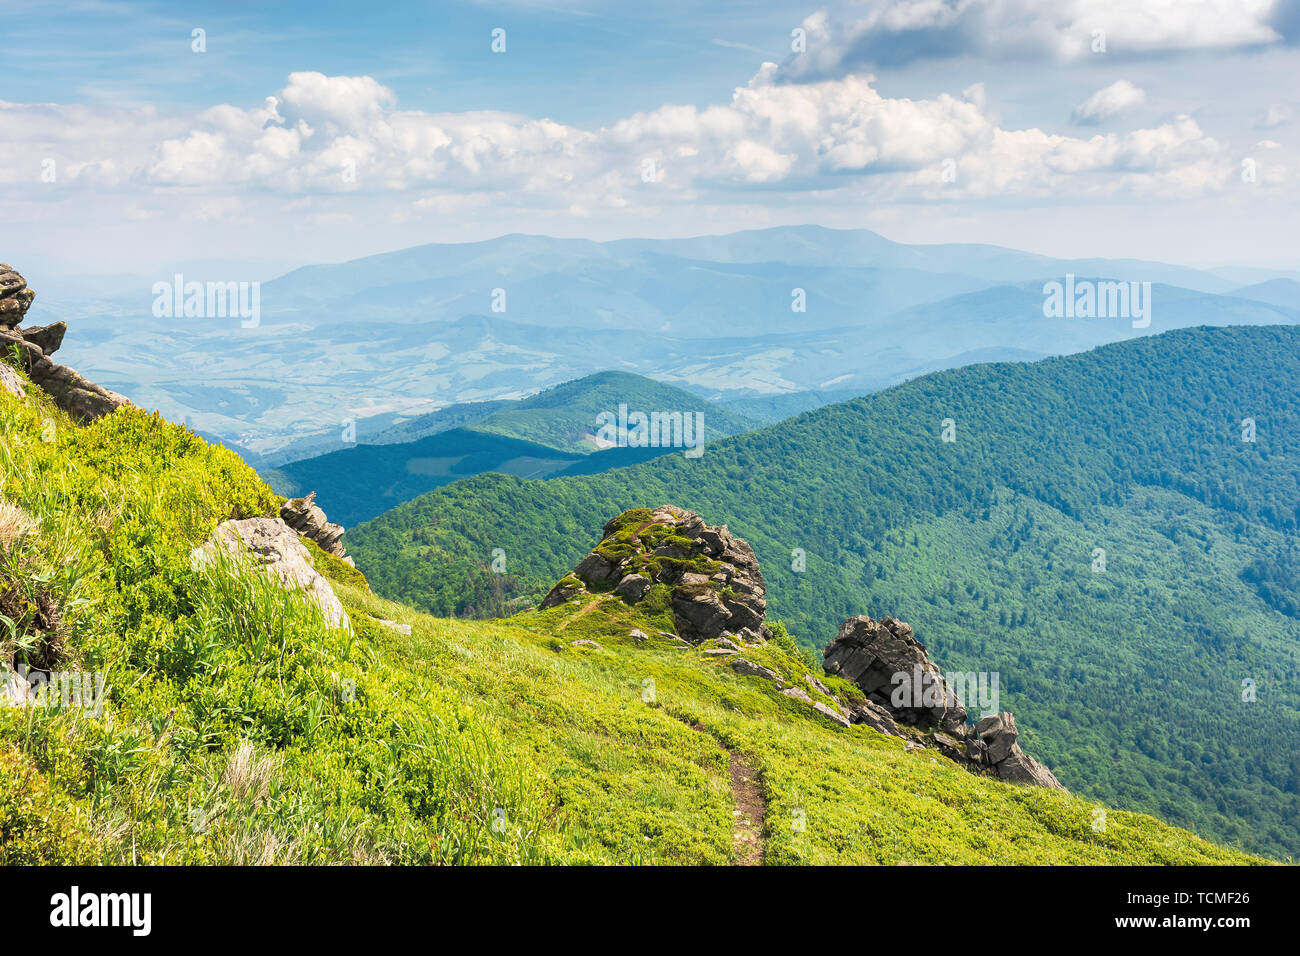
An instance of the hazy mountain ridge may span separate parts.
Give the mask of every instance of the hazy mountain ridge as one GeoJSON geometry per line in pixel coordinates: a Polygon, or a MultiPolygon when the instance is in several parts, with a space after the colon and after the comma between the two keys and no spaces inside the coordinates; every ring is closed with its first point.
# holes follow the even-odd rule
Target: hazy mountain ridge
{"type": "Polygon", "coordinates": [[[630,371],[713,396],[751,397],[814,390],[868,391],[932,370],[962,364],[977,350],[992,358],[1054,354],[1170,327],[1162,316],[1179,324],[1289,322],[1293,316],[1266,311],[1279,303],[1215,299],[1242,286],[1227,274],[1136,260],[1062,260],[993,246],[895,243],[872,232],[803,226],[688,239],[591,241],[515,235],[480,242],[421,246],[337,264],[303,267],[262,285],[259,327],[218,319],[153,319],[148,281],[130,296],[95,294],[38,302],[32,321],[67,320],[78,330],[67,346],[69,360],[97,380],[272,464],[332,449],[349,421],[367,442],[401,420],[455,404],[510,399],[606,369],[630,371]],[[1041,284],[1069,274],[1156,283],[1156,321],[1147,331],[1120,320],[1080,331],[1042,318],[1041,284]],[[804,311],[793,311],[801,289],[804,311]]]}

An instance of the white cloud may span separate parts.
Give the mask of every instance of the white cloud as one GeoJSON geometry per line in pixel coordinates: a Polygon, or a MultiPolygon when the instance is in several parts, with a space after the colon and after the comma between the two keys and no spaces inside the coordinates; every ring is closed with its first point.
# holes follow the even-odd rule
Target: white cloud
{"type": "Polygon", "coordinates": [[[250,109],[224,104],[185,114],[0,103],[0,123],[14,134],[0,142],[0,183],[25,185],[22,208],[0,205],[9,222],[31,222],[39,218],[29,207],[82,196],[56,210],[71,223],[91,209],[134,208],[177,221],[232,225],[276,218],[310,225],[362,221],[415,224],[457,217],[484,222],[656,223],[715,207],[751,210],[756,222],[780,204],[833,211],[881,203],[1014,199],[1185,197],[1221,192],[1239,180],[1239,158],[1187,116],[1152,127],[1083,138],[1033,129],[1004,129],[988,111],[983,84],[922,99],[884,96],[868,74],[794,84],[779,81],[779,67],[770,63],[726,101],[710,105],[666,105],[590,129],[504,112],[435,113],[400,109],[394,93],[371,78],[292,73],[285,87],[250,109]],[[55,158],[60,181],[46,189],[34,156],[55,158]],[[644,161],[653,160],[658,174],[652,183],[642,179],[644,161]]]}
{"type": "Polygon", "coordinates": [[[1096,125],[1142,104],[1146,98],[1145,92],[1126,80],[1119,80],[1097,91],[1075,107],[1072,114],[1072,121],[1079,125],[1096,125]]]}

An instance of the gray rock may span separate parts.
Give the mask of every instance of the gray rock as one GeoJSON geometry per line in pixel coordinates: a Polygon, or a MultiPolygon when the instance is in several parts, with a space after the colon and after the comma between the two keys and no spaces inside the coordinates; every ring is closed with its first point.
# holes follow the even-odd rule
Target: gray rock
{"type": "Polygon", "coordinates": [[[848,716],[834,709],[823,702],[813,700],[811,703],[812,708],[833,722],[845,728],[850,727],[851,722],[848,716]]]}
{"type": "Polygon", "coordinates": [[[28,288],[25,279],[6,264],[0,263],[0,327],[11,328],[19,324],[34,299],[34,292],[28,288]]]}
{"type": "Polygon", "coordinates": [[[855,683],[869,699],[888,709],[896,720],[921,728],[937,727],[963,736],[967,716],[938,666],[929,660],[924,645],[914,638],[909,624],[887,617],[878,622],[864,615],[845,620],[836,638],[824,649],[826,673],[844,677],[855,683]],[[907,691],[895,700],[895,690],[907,691]]]}
{"type": "Polygon", "coordinates": [[[596,588],[618,579],[618,565],[593,551],[577,565],[573,573],[590,587],[596,588]]]}
{"type": "Polygon", "coordinates": [[[634,604],[640,601],[652,586],[651,580],[646,576],[636,573],[625,576],[616,586],[613,592],[630,604],[634,604]]]}
{"type": "Polygon", "coordinates": [[[16,372],[6,363],[0,360],[0,388],[20,399],[26,399],[25,386],[16,372]]]}
{"type": "Polygon", "coordinates": [[[599,650],[604,650],[599,643],[588,639],[579,639],[570,642],[570,646],[581,647],[590,647],[599,650]]]}
{"type": "Polygon", "coordinates": [[[874,702],[866,700],[848,702],[846,709],[852,722],[866,725],[879,732],[889,736],[900,737],[904,736],[887,710],[874,702]]]}
{"type": "Polygon", "coordinates": [[[730,667],[738,673],[744,676],[760,677],[778,684],[784,683],[779,674],[770,668],[754,663],[743,657],[737,657],[730,662],[730,667]]]}
{"type": "Polygon", "coordinates": [[[410,636],[412,632],[411,626],[407,624],[401,624],[394,621],[383,619],[375,619],[379,624],[405,636],[410,636]]]}
{"type": "MultiPolygon", "coordinates": [[[[698,514],[670,505],[654,507],[648,520],[631,524],[623,513],[606,523],[602,543],[617,538],[618,554],[626,554],[630,544],[634,551],[616,562],[603,556],[599,547],[583,559],[572,573],[595,593],[610,587],[629,604],[638,604],[656,583],[673,586],[671,604],[678,633],[693,645],[730,634],[747,643],[764,643],[770,635],[764,620],[766,607],[765,585],[752,549],[724,527],[710,528],[698,514]],[[668,529],[674,540],[664,541],[660,531],[668,529]]],[[[563,598],[554,587],[541,606],[552,606],[563,598]]]]}
{"type": "Polygon", "coordinates": [[[649,636],[639,629],[634,629],[629,632],[629,636],[637,643],[643,643],[649,640],[649,636]]]}
{"type": "Polygon", "coordinates": [[[294,531],[280,518],[259,518],[227,520],[218,525],[209,541],[191,552],[191,562],[196,567],[206,566],[214,560],[219,550],[230,556],[236,566],[249,565],[259,568],[284,588],[299,591],[320,609],[329,626],[350,629],[351,625],[342,606],[327,580],[313,568],[308,552],[294,531]]]}

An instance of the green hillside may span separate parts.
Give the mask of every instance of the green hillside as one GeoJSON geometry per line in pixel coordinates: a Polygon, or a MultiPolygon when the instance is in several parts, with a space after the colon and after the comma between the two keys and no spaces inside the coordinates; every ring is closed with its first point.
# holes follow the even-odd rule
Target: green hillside
{"type": "Polygon", "coordinates": [[[770,609],[812,648],[822,647],[843,617],[861,612],[903,616],[947,668],[1000,672],[1003,700],[1035,730],[1037,752],[1070,789],[1148,812],[1281,858],[1300,850],[1300,695],[1295,685],[1300,624],[1291,613],[1300,477],[1296,453],[1300,435],[1300,329],[1266,327],[1184,330],[1036,363],[975,366],[937,374],[712,445],[699,461],[670,456],[624,470],[542,483],[486,475],[448,486],[353,530],[349,546],[379,593],[442,613],[481,613],[539,593],[583,554],[607,516],[646,501],[670,501],[729,525],[753,544],[768,578],[770,609]],[[494,548],[506,555],[506,575],[493,575],[486,565],[494,548]],[[1244,418],[1256,419],[1256,441],[1242,441],[1244,418]],[[942,441],[943,419],[953,419],[956,441],[942,441]],[[1255,700],[1243,701],[1245,680],[1254,681],[1255,700]]]}
{"type": "MultiPolygon", "coordinates": [[[[28,382],[26,400],[0,390],[0,579],[4,663],[106,677],[101,709],[0,706],[0,863],[954,863],[1245,863],[1253,860],[1145,816],[1099,809],[1080,797],[981,778],[864,727],[840,729],[763,681],[738,676],[714,658],[659,637],[636,643],[631,628],[655,634],[672,620],[644,603],[634,610],[610,595],[500,622],[439,620],[375,597],[355,571],[317,550],[312,561],[331,581],[352,621],[352,631],[331,627],[299,594],[224,563],[195,563],[190,554],[222,520],[275,514],[280,501],[234,453],[209,446],[186,429],[127,406],[85,427],[75,425],[28,382]],[[379,619],[410,625],[408,637],[379,619]]],[[[807,667],[788,640],[762,648],[764,663],[797,674],[807,667]]]]}
{"type": "Polygon", "coordinates": [[[708,442],[757,426],[755,420],[677,388],[628,373],[604,372],[555,386],[525,400],[457,406],[405,422],[384,436],[422,435],[408,440],[362,444],[262,470],[263,477],[280,495],[297,496],[315,490],[322,501],[330,502],[330,516],[347,526],[368,520],[395,506],[452,481],[487,472],[543,479],[562,473],[594,473],[667,453],[667,448],[609,448],[601,453],[592,438],[600,412],[616,413],[620,405],[645,412],[701,411],[708,442]]]}
{"type": "Polygon", "coordinates": [[[469,427],[482,431],[534,442],[563,450],[586,453],[601,447],[592,441],[597,415],[603,412],[616,412],[621,403],[631,410],[670,412],[700,411],[704,415],[705,439],[711,441],[756,427],[757,421],[742,412],[701,398],[694,393],[631,373],[609,371],[598,373],[552,387],[508,407],[496,411],[469,427]]]}

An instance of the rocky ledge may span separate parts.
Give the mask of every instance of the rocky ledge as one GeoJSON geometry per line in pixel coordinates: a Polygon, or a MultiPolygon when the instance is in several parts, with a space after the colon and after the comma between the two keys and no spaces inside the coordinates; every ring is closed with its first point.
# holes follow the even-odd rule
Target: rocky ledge
{"type": "Polygon", "coordinates": [[[764,642],[771,636],[764,621],[766,607],[765,586],[753,549],[724,526],[709,526],[695,513],[668,504],[652,509],[632,509],[606,523],[602,539],[595,549],[549,592],[539,606],[545,609],[595,593],[612,591],[631,604],[639,603],[656,584],[671,586],[671,604],[678,635],[691,644],[725,637],[742,643],[764,642]]]}
{"type": "Polygon", "coordinates": [[[1064,789],[1049,769],[1023,752],[1018,743],[1018,733],[1012,713],[1002,712],[984,717],[972,726],[957,694],[907,623],[888,617],[878,621],[864,615],[847,619],[824,651],[825,672],[851,680],[865,695],[870,714],[877,718],[881,710],[907,729],[894,735],[909,737],[917,746],[930,747],[973,770],[1014,782],[1064,789]]]}
{"type": "MultiPolygon", "coordinates": [[[[48,357],[61,346],[66,329],[65,323],[59,322],[46,326],[23,328],[19,327],[35,296],[22,277],[7,264],[0,263],[0,348],[5,350],[7,359],[16,354],[19,367],[61,408],[77,419],[88,420],[99,418],[128,402],[123,396],[90,382],[68,367],[56,364],[48,357]]],[[[0,386],[24,398],[22,386],[17,376],[0,373],[0,386]]]]}

